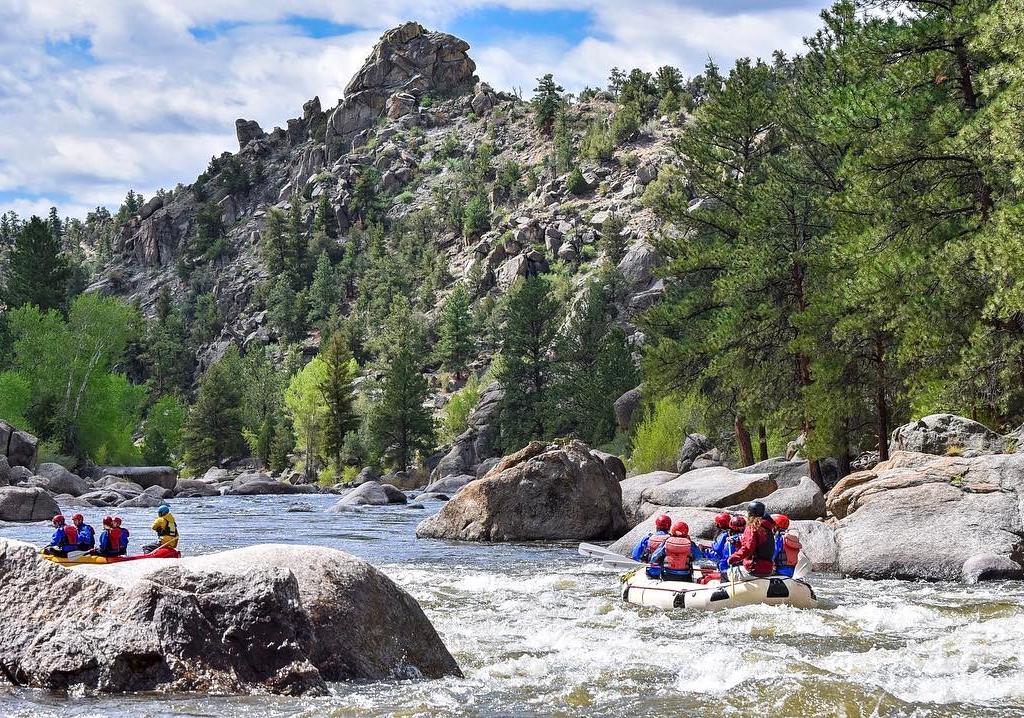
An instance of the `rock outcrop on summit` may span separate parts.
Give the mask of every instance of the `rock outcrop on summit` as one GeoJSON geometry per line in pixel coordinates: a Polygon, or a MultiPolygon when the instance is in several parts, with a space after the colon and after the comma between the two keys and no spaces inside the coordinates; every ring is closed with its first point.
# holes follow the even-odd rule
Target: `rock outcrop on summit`
{"type": "Polygon", "coordinates": [[[325,140],[330,161],[352,148],[353,141],[358,134],[371,126],[386,111],[394,119],[417,111],[420,99],[427,93],[452,94],[460,90],[468,91],[478,79],[474,74],[476,66],[467,53],[469,46],[465,41],[445,33],[426,31],[419,23],[409,22],[386,32],[375,46],[370,56],[346,87],[344,99],[328,117],[325,140]]]}

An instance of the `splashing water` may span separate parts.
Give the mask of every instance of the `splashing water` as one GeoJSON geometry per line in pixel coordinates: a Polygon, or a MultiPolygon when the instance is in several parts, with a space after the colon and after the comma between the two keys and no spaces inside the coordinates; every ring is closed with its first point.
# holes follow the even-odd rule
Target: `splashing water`
{"type": "MultiPolygon", "coordinates": [[[[1024,584],[1013,582],[973,586],[857,581],[815,576],[812,580],[827,606],[815,610],[754,606],[715,613],[663,612],[622,603],[616,573],[575,555],[575,544],[461,544],[414,539],[415,524],[430,512],[402,507],[382,507],[340,514],[325,514],[333,496],[272,497],[266,496],[174,501],[186,553],[204,553],[259,542],[291,542],[333,546],[367,559],[412,593],[419,601],[465,673],[466,678],[334,685],[332,697],[303,699],[266,696],[143,695],[73,699],[41,691],[0,687],[0,715],[30,718],[65,715],[72,706],[77,716],[536,716],[843,716],[1018,716],[1024,714],[1024,584]],[[297,501],[313,505],[315,513],[285,513],[286,506],[297,501]]],[[[0,536],[44,543],[50,532],[44,524],[0,524],[0,536]]],[[[149,511],[126,509],[122,512],[137,544],[148,538],[149,511]]]]}

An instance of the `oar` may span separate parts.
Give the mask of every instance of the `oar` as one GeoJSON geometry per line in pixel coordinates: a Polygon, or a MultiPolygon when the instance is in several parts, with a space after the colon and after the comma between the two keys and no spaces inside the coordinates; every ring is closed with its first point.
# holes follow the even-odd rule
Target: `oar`
{"type": "Polygon", "coordinates": [[[798,560],[794,568],[793,579],[803,579],[810,575],[812,571],[812,563],[801,550],[798,556],[798,560]]]}
{"type": "Polygon", "coordinates": [[[621,555],[602,547],[586,543],[581,543],[578,548],[578,554],[598,560],[605,564],[622,568],[635,568],[643,564],[621,555]]]}

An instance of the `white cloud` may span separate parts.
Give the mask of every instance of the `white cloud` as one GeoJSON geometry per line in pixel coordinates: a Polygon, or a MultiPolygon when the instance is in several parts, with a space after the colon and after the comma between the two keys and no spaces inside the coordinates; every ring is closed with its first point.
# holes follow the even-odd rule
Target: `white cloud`
{"type": "MultiPolygon", "coordinates": [[[[303,102],[317,94],[326,108],[334,105],[383,28],[410,18],[443,30],[466,12],[496,5],[489,0],[379,0],[373,3],[350,0],[282,0],[254,3],[249,0],[92,0],[78,4],[54,0],[0,0],[0,114],[5,132],[0,133],[0,204],[23,213],[56,203],[69,215],[99,204],[116,206],[130,186],[145,193],[194,179],[214,153],[235,149],[234,118],[257,119],[267,130],[299,114],[303,102]],[[314,17],[366,29],[315,40],[282,20],[289,17],[314,17]],[[199,26],[224,30],[206,43],[195,38],[189,30],[199,26]],[[72,44],[88,37],[88,56],[72,44]]],[[[772,3],[746,3],[759,9],[725,11],[709,0],[659,0],[642,4],[617,0],[507,0],[496,4],[513,9],[571,9],[590,13],[589,35],[575,45],[558,36],[557,28],[543,34],[505,33],[499,38],[470,38],[479,76],[502,89],[521,87],[528,96],[538,75],[551,71],[567,89],[603,84],[611,66],[654,68],[667,62],[697,72],[709,54],[726,64],[739,55],[767,55],[775,48],[798,49],[800,37],[815,29],[817,10],[808,6],[781,8],[772,3]]]]}

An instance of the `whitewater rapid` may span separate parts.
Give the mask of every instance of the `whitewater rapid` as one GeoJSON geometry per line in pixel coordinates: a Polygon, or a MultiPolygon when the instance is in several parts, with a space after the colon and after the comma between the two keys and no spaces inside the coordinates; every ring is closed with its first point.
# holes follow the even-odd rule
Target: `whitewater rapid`
{"type": "MultiPolygon", "coordinates": [[[[573,544],[486,546],[415,540],[414,525],[431,511],[389,506],[342,514],[323,513],[331,496],[204,498],[175,502],[185,549],[200,553],[242,545],[253,539],[331,545],[367,559],[413,593],[464,670],[465,678],[336,685],[330,698],[154,696],[67,698],[38,691],[0,688],[0,714],[33,718],[73,714],[77,716],[684,716],[1024,716],[1024,583],[1012,582],[977,586],[856,581],[816,576],[812,580],[826,607],[813,610],[756,606],[715,613],[664,612],[623,603],[619,598],[617,573],[579,558],[573,544]],[[298,501],[314,505],[314,513],[285,513],[285,507],[298,501]]],[[[42,541],[47,532],[45,525],[0,525],[0,536],[42,541]]],[[[123,512],[138,541],[145,537],[149,516],[143,509],[123,512]]]]}

